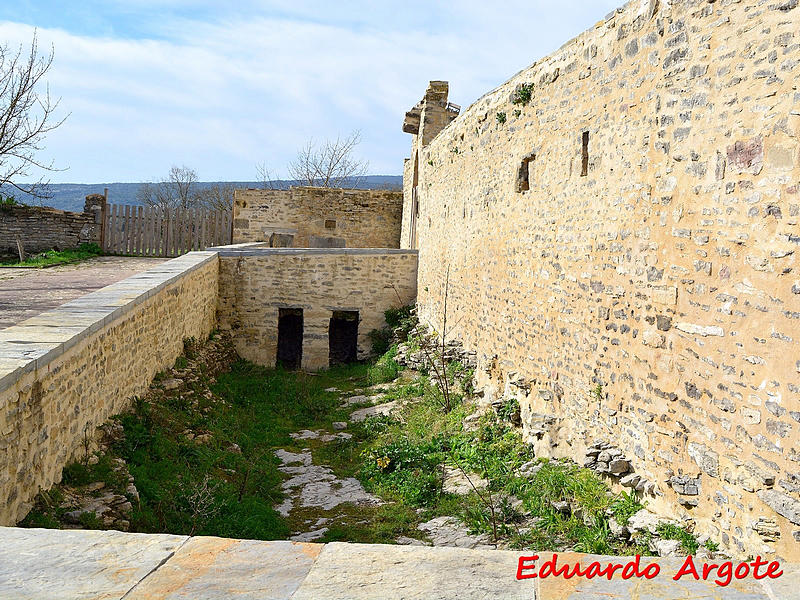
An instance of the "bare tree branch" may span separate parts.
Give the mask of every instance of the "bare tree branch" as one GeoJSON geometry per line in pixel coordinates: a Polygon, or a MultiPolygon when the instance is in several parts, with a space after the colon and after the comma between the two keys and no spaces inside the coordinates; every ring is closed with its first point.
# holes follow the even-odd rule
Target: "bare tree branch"
{"type": "Polygon", "coordinates": [[[357,187],[366,174],[368,167],[368,162],[359,160],[353,157],[354,150],[361,140],[360,131],[355,131],[346,138],[337,137],[334,141],[328,140],[318,147],[312,139],[302,148],[298,152],[297,158],[287,166],[291,178],[300,182],[304,185],[334,188],[340,188],[346,185],[352,188],[357,187]]]}
{"type": "Polygon", "coordinates": [[[194,204],[211,210],[220,211],[232,211],[234,192],[237,186],[230,183],[217,183],[199,190],[195,193],[194,204]]]}
{"type": "Polygon", "coordinates": [[[185,209],[199,203],[197,187],[198,177],[194,170],[184,165],[180,167],[173,165],[166,178],[159,181],[143,183],[137,193],[137,199],[142,204],[153,207],[157,207],[163,210],[169,210],[177,208],[185,209]]]}
{"type": "Polygon", "coordinates": [[[261,185],[262,189],[282,189],[279,181],[274,178],[266,162],[261,163],[256,165],[256,169],[258,180],[261,185]]]}
{"type": "Polygon", "coordinates": [[[32,184],[19,183],[19,179],[29,177],[34,170],[57,171],[52,162],[44,163],[36,158],[36,154],[44,149],[43,140],[46,134],[63,124],[68,115],[54,122],[54,114],[61,100],[51,100],[49,89],[45,84],[44,92],[39,89],[43,79],[53,62],[54,52],[52,48],[49,55],[39,56],[37,35],[35,31],[29,51],[24,51],[23,45],[14,53],[7,44],[0,47],[0,186],[7,186],[38,198],[48,197],[44,175],[32,184]]]}

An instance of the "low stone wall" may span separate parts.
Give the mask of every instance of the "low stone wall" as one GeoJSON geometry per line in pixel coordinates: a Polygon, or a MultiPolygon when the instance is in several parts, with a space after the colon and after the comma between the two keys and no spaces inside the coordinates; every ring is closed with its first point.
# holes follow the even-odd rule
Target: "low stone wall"
{"type": "Polygon", "coordinates": [[[215,252],[193,252],[63,305],[17,325],[0,331],[0,524],[14,524],[28,513],[31,501],[40,490],[60,481],[63,467],[81,454],[85,431],[89,435],[110,417],[126,409],[131,398],[147,388],[156,373],[172,364],[183,350],[183,340],[191,337],[204,338],[214,328],[218,289],[218,260],[215,252]]]}
{"type": "Polygon", "coordinates": [[[358,358],[369,356],[371,348],[367,332],[385,326],[384,311],[389,308],[414,302],[416,295],[417,251],[374,249],[220,249],[220,291],[218,316],[220,328],[230,330],[238,353],[245,359],[270,367],[275,365],[277,354],[279,308],[303,309],[303,339],[302,368],[310,370],[327,367],[329,363],[328,328],[333,311],[359,311],[358,358]]]}
{"type": "Polygon", "coordinates": [[[83,243],[101,243],[102,207],[105,201],[103,195],[87,195],[84,212],[76,213],[45,207],[22,206],[4,207],[0,209],[0,256],[12,256],[17,254],[17,237],[22,242],[25,252],[34,253],[55,249],[60,250],[77,247],[83,243]]]}
{"type": "Polygon", "coordinates": [[[402,211],[402,192],[381,190],[350,190],[308,187],[294,187],[287,190],[266,190],[258,189],[236,190],[234,198],[234,218],[233,243],[250,242],[272,242],[272,247],[317,248],[345,247],[352,248],[399,248],[402,211]]]}

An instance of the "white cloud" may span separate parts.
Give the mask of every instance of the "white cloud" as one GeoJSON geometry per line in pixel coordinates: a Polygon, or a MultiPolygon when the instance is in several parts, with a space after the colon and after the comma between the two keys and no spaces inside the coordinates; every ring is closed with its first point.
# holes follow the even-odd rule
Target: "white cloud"
{"type": "MultiPolygon", "coordinates": [[[[606,0],[601,3],[580,1],[562,2],[556,11],[551,2],[516,3],[501,10],[479,2],[408,6],[396,17],[394,2],[371,9],[372,3],[327,4],[316,10],[290,3],[271,3],[269,14],[251,3],[248,17],[231,14],[206,22],[174,16],[155,24],[158,39],[132,39],[79,36],[60,29],[38,29],[42,48],[52,43],[57,55],[48,79],[53,94],[62,97],[62,108],[72,113],[66,123],[47,138],[47,155],[71,170],[54,176],[53,181],[137,181],[164,174],[172,163],[191,165],[203,179],[255,179],[254,164],[266,160],[280,176],[296,151],[310,136],[319,139],[361,128],[363,141],[358,151],[370,162],[372,173],[399,174],[411,140],[401,132],[402,114],[420,98],[429,79],[449,79],[452,101],[465,105],[585,28],[614,5],[606,0]]],[[[29,42],[33,29],[27,25],[0,21],[0,38],[13,44],[29,42]]],[[[126,10],[146,10],[149,5],[164,7],[164,2],[126,2],[126,10]]],[[[172,0],[169,7],[187,8],[188,0],[172,0]]]]}

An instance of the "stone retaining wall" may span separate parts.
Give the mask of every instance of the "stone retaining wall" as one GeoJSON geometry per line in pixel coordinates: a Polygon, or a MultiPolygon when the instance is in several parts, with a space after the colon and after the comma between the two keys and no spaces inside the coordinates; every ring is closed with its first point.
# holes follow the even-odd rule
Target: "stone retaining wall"
{"type": "Polygon", "coordinates": [[[327,367],[329,363],[328,328],[333,311],[359,311],[358,358],[366,358],[372,350],[367,332],[385,326],[384,313],[386,309],[414,302],[416,295],[416,277],[417,255],[415,251],[372,249],[270,249],[231,250],[220,249],[220,291],[218,316],[220,328],[230,330],[238,353],[247,360],[271,367],[275,365],[277,354],[279,308],[302,308],[304,321],[302,367],[311,370],[327,367]]]}
{"type": "Polygon", "coordinates": [[[94,194],[87,197],[84,212],[80,213],[69,212],[47,207],[24,206],[0,207],[0,256],[17,256],[17,237],[21,241],[26,253],[37,253],[53,249],[60,250],[78,247],[81,243],[95,243],[99,245],[101,241],[101,229],[102,207],[105,200],[103,196],[94,194]]]}
{"type": "Polygon", "coordinates": [[[81,455],[85,432],[91,437],[95,428],[113,415],[126,409],[132,397],[145,391],[156,373],[173,364],[183,350],[183,340],[190,337],[205,338],[214,327],[218,288],[218,258],[215,252],[193,252],[63,305],[0,332],[0,524],[14,524],[28,513],[33,499],[40,490],[60,481],[63,466],[81,455]]]}
{"type": "Polygon", "coordinates": [[[296,247],[399,248],[403,198],[401,192],[381,190],[350,190],[308,187],[294,187],[287,190],[266,190],[258,189],[236,190],[234,198],[234,218],[233,243],[250,242],[273,242],[273,247],[296,247]]]}
{"type": "Polygon", "coordinates": [[[419,247],[419,311],[423,320],[441,324],[446,275],[449,269],[448,321],[467,349],[477,351],[480,381],[488,397],[518,397],[527,436],[540,452],[598,464],[590,449],[604,442],[618,447],[640,478],[655,484],[645,497],[651,508],[692,522],[734,555],[778,554],[800,558],[800,277],[797,256],[800,251],[800,93],[796,90],[800,66],[800,9],[796,0],[722,1],[634,1],[487,94],[447,125],[446,88],[434,81],[420,110],[422,117],[405,170],[405,244],[419,247]]]}

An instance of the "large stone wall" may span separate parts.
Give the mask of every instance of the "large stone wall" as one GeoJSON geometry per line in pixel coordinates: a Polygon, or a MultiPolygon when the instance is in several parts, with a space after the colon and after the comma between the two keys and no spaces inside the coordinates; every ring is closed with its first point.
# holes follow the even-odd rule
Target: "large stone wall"
{"type": "Polygon", "coordinates": [[[431,140],[424,121],[413,138],[411,160],[406,163],[405,204],[409,211],[415,187],[419,203],[415,233],[405,218],[404,246],[416,237],[419,250],[419,308],[422,319],[441,324],[445,282],[449,270],[448,323],[456,323],[451,334],[479,353],[479,379],[488,397],[515,396],[521,401],[526,435],[541,454],[568,456],[583,463],[588,446],[601,439],[619,448],[647,485],[649,508],[692,521],[733,555],[771,554],[800,558],[800,230],[800,169],[798,165],[800,41],[797,1],[643,1],[632,2],[477,101],[431,140]],[[534,85],[530,103],[511,103],[522,83],[534,85]],[[588,132],[588,153],[583,153],[584,132],[588,132]]]}
{"type": "Polygon", "coordinates": [[[358,356],[363,359],[371,353],[368,332],[385,326],[384,310],[415,302],[417,253],[413,251],[365,249],[262,249],[228,250],[220,249],[220,291],[218,316],[220,328],[230,330],[238,353],[247,360],[271,367],[275,365],[277,354],[279,308],[298,308],[303,310],[303,337],[302,368],[312,370],[327,367],[329,363],[328,328],[333,311],[359,311],[358,356]]]}
{"type": "Polygon", "coordinates": [[[194,252],[87,295],[0,332],[0,524],[13,525],[27,513],[38,491],[60,481],[62,468],[82,452],[85,433],[92,437],[95,427],[126,408],[132,397],[145,391],[156,373],[171,365],[182,352],[184,338],[205,338],[214,327],[218,288],[218,258],[214,252],[194,252]]]}
{"type": "Polygon", "coordinates": [[[375,248],[399,248],[402,211],[402,194],[396,191],[374,190],[352,190],[306,187],[294,187],[287,190],[266,190],[258,189],[236,190],[234,198],[234,218],[233,243],[275,241],[274,246],[285,246],[299,248],[320,247],[375,248]]]}
{"type": "Polygon", "coordinates": [[[101,240],[101,229],[102,207],[105,201],[104,197],[100,195],[87,196],[84,212],[76,213],[45,207],[24,206],[0,207],[0,256],[12,256],[17,254],[17,238],[20,240],[26,253],[42,252],[53,249],[61,250],[78,247],[81,243],[95,243],[99,245],[101,240]]]}

